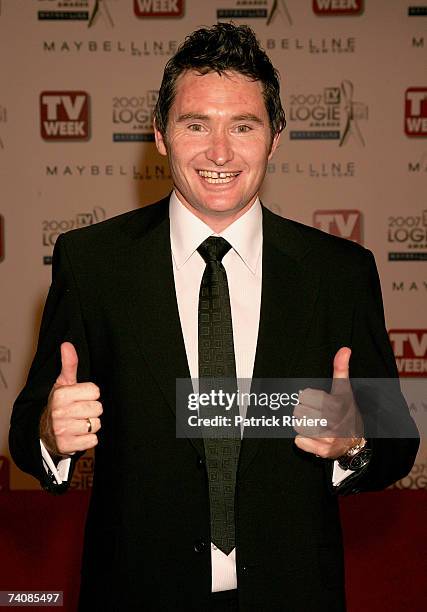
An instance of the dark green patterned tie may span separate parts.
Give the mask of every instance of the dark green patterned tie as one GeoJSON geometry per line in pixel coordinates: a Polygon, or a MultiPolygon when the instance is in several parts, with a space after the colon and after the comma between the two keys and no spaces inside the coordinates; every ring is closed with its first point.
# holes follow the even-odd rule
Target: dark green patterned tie
{"type": "MultiPolygon", "coordinates": [[[[206,392],[222,390],[230,392],[237,391],[236,371],[230,301],[226,271],[221,260],[231,247],[227,241],[219,237],[210,237],[199,246],[198,251],[206,263],[200,289],[199,300],[198,330],[199,336],[199,392],[206,392]]],[[[228,556],[235,546],[235,529],[234,502],[237,466],[240,448],[240,428],[232,427],[226,431],[222,429],[220,434],[215,437],[211,430],[204,430],[204,444],[209,484],[210,506],[211,541],[228,556]]],[[[234,423],[234,418],[239,412],[235,401],[232,407],[226,414],[234,423]]],[[[204,416],[202,407],[200,413],[204,416]]]]}

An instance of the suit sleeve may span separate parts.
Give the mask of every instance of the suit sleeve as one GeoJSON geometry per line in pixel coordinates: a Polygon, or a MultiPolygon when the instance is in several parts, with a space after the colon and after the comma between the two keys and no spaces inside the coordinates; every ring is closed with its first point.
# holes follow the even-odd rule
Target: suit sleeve
{"type": "Polygon", "coordinates": [[[44,308],[36,354],[32,363],[25,386],[17,398],[13,408],[9,436],[9,444],[11,455],[18,467],[38,479],[42,487],[52,492],[59,493],[63,492],[68,488],[74,466],[81,453],[76,453],[72,459],[68,482],[56,486],[54,477],[45,470],[41,454],[39,436],[39,424],[41,415],[47,404],[49,393],[61,369],[60,344],[65,341],[73,342],[79,358],[78,375],[78,382],[90,381],[90,372],[89,353],[85,333],[82,313],[77,286],[66,248],[67,236],[61,234],[55,245],[52,264],[52,282],[44,308]]]}
{"type": "Polygon", "coordinates": [[[357,472],[337,487],[338,493],[344,494],[383,489],[403,477],[411,470],[418,450],[419,442],[418,432],[400,388],[395,360],[386,329],[380,283],[374,257],[370,251],[366,251],[364,266],[361,270],[360,286],[360,297],[356,306],[353,327],[350,368],[351,378],[362,379],[387,379],[387,385],[390,395],[390,401],[377,403],[374,396],[355,396],[364,421],[372,456],[367,468],[360,473],[357,472]],[[371,435],[377,429],[378,435],[371,435]],[[401,436],[395,432],[405,432],[401,436]]]}

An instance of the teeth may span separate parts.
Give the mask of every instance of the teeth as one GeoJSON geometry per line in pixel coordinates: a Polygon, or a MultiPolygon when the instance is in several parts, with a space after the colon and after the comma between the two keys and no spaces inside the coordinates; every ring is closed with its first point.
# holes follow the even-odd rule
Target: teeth
{"type": "Polygon", "coordinates": [[[223,178],[216,178],[218,179],[213,178],[205,177],[205,179],[208,183],[213,184],[228,183],[232,181],[234,177],[230,176],[231,177],[223,178]]]}
{"type": "MultiPolygon", "coordinates": [[[[219,172],[215,171],[199,170],[198,172],[201,177],[208,179],[214,179],[207,182],[224,182],[224,181],[220,179],[230,179],[238,175],[240,172],[219,172]]],[[[225,182],[230,182],[228,180],[225,182]]]]}

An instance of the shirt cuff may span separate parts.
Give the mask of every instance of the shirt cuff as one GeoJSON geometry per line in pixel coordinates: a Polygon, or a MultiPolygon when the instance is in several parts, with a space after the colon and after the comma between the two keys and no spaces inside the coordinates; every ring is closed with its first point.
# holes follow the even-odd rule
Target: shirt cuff
{"type": "Polygon", "coordinates": [[[68,480],[69,475],[69,471],[71,463],[71,457],[60,459],[57,465],[55,464],[49,452],[48,452],[41,439],[40,440],[40,444],[43,463],[46,472],[52,474],[57,484],[59,485],[68,480]]]}
{"type": "Polygon", "coordinates": [[[336,460],[335,459],[333,467],[332,482],[333,486],[335,487],[341,484],[345,479],[355,473],[351,470],[345,470],[340,467],[338,461],[336,460]]]}

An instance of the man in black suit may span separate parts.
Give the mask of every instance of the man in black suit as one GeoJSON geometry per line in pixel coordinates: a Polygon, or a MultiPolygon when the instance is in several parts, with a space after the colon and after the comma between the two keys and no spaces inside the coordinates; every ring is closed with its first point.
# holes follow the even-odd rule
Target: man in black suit
{"type": "MultiPolygon", "coordinates": [[[[239,378],[332,377],[348,381],[349,369],[353,377],[394,378],[397,372],[385,329],[379,282],[372,254],[361,247],[275,215],[260,205],[258,192],[285,123],[277,74],[249,27],[219,24],[190,35],[166,67],[155,113],[155,134],[158,151],[168,157],[174,184],[173,194],[159,203],[59,237],[54,251],[53,280],[44,312],[37,352],[26,385],[14,405],[9,444],[16,463],[39,479],[45,489],[59,493],[67,489],[75,462],[82,452],[95,446],[95,473],[85,535],[80,610],[206,611],[279,612],[341,611],[345,609],[342,549],[337,494],[383,488],[410,471],[418,447],[415,439],[365,439],[361,434],[317,437],[300,430],[296,439],[231,439],[207,445],[205,440],[176,437],[176,379],[194,377],[214,366],[239,378]],[[221,335],[219,343],[203,345],[211,314],[221,335]],[[216,533],[220,522],[228,537],[216,533]]],[[[333,412],[342,408],[342,397],[333,385],[331,392],[304,390],[297,414],[315,411],[320,398],[333,412]]],[[[416,437],[409,414],[396,386],[400,419],[416,437]]],[[[363,418],[377,409],[364,399],[363,418]]]]}

